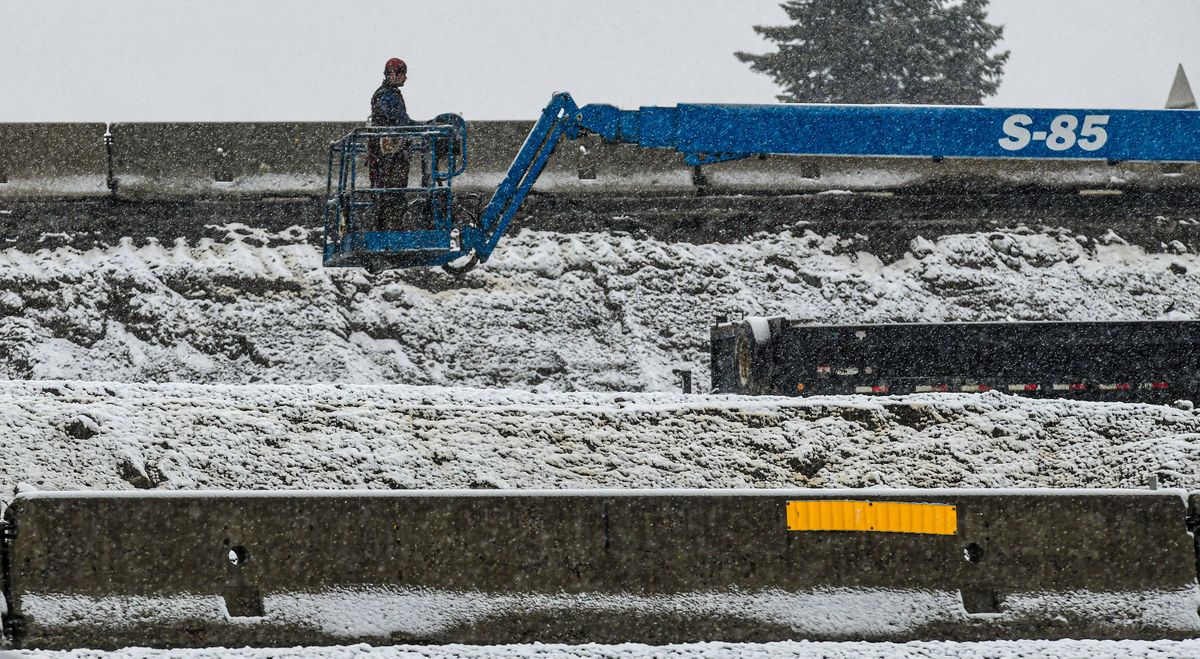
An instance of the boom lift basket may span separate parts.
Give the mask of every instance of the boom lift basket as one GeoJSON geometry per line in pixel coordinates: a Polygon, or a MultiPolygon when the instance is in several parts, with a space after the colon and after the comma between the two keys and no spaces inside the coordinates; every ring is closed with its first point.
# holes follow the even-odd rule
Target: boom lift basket
{"type": "Polygon", "coordinates": [[[442,114],[430,123],[406,126],[357,128],[329,147],[324,223],[323,263],[327,267],[363,267],[375,271],[404,267],[444,265],[463,256],[460,238],[462,228],[476,221],[478,213],[452,196],[452,179],[464,172],[467,165],[466,124],[459,115],[442,114]],[[361,172],[368,168],[368,151],[388,148],[407,149],[410,159],[421,162],[420,185],[403,187],[374,187],[367,176],[360,179],[361,172]]]}
{"type": "Polygon", "coordinates": [[[451,180],[467,168],[466,124],[459,115],[441,114],[426,126],[359,128],[330,146],[324,223],[325,227],[324,266],[363,267],[373,271],[418,266],[439,266],[456,275],[486,261],[509,226],[563,136],[572,140],[580,135],[578,108],[568,93],[555,94],[516,155],[507,174],[485,206],[469,195],[453,195],[451,180]],[[403,139],[414,145],[409,152],[422,154],[422,183],[420,187],[357,187],[357,175],[373,140],[403,139]],[[402,195],[406,228],[390,227],[384,209],[394,197],[402,195]],[[415,218],[422,220],[421,226],[411,226],[415,218]]]}
{"type": "Polygon", "coordinates": [[[678,152],[690,168],[769,155],[931,159],[1014,160],[1200,163],[1200,112],[1192,110],[1060,109],[957,106],[788,104],[766,105],[693,104],[625,110],[605,104],[577,105],[569,94],[560,91],[545,107],[486,206],[473,214],[453,199],[450,180],[466,168],[466,126],[458,115],[440,115],[431,125],[360,129],[332,145],[330,152],[325,254],[326,266],[362,266],[379,269],[439,264],[453,271],[465,269],[450,263],[470,257],[467,267],[488,260],[562,139],[576,139],[585,134],[597,135],[606,144],[629,144],[678,152]],[[421,144],[426,179],[419,188],[356,188],[357,161],[371,140],[399,137],[421,144]],[[417,201],[430,225],[404,230],[368,226],[363,216],[384,198],[398,194],[417,201]]]}

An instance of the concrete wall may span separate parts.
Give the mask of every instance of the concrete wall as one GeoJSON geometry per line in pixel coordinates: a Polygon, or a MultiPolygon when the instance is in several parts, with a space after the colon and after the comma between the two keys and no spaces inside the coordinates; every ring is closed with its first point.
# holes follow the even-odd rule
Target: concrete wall
{"type": "Polygon", "coordinates": [[[165,198],[324,195],[329,143],[343,136],[359,124],[346,123],[129,123],[112,125],[115,194],[123,198],[165,198]]]}
{"type": "Polygon", "coordinates": [[[760,192],[766,190],[808,192],[831,190],[869,191],[920,190],[956,192],[1006,191],[1024,188],[1072,190],[1098,188],[1155,190],[1200,186],[1200,167],[1154,163],[1108,163],[1083,161],[975,160],[968,159],[935,161],[928,159],[811,157],[791,156],[769,156],[704,166],[704,172],[711,190],[730,192],[760,192]]]}
{"type": "Polygon", "coordinates": [[[223,646],[342,643],[672,642],[792,639],[1175,638],[1198,634],[1196,553],[1185,523],[1186,499],[1181,491],[761,491],[699,491],[264,493],[33,493],[18,495],[7,512],[18,532],[10,547],[9,601],[21,647],[223,646]],[[949,534],[789,530],[788,502],[815,500],[900,501],[955,505],[958,526],[949,534]]]}
{"type": "MultiPolygon", "coordinates": [[[[117,195],[123,198],[196,198],[324,195],[329,144],[362,123],[313,123],[269,123],[115,124],[112,128],[114,144],[114,171],[117,195]]],[[[532,122],[517,121],[474,122],[468,130],[468,172],[454,181],[456,186],[467,192],[494,192],[531,128],[532,122]]],[[[562,179],[576,179],[576,162],[565,148],[550,161],[544,174],[543,186],[562,179]]]]}
{"type": "Polygon", "coordinates": [[[0,198],[81,197],[104,195],[108,192],[106,182],[108,170],[104,140],[106,125],[101,123],[77,124],[0,123],[0,198]]]}
{"type": "MultiPolygon", "coordinates": [[[[504,178],[533,125],[533,121],[491,121],[470,123],[468,127],[468,167],[466,172],[454,181],[455,187],[472,192],[490,195],[504,178]]],[[[577,180],[577,159],[567,143],[561,142],[546,165],[535,189],[548,190],[563,181],[577,180]]]]}
{"type": "MultiPolygon", "coordinates": [[[[274,196],[317,196],[324,192],[328,144],[361,123],[351,122],[266,123],[118,123],[111,126],[113,156],[111,172],[107,163],[101,124],[0,124],[0,198],[94,196],[110,195],[105,183],[111,173],[117,196],[130,199],[255,198],[274,196]]],[[[1093,188],[1100,187],[1151,189],[1200,186],[1200,167],[1133,163],[1104,164],[1061,161],[946,161],[857,158],[771,156],[703,166],[703,182],[710,193],[796,193],[832,190],[886,191],[936,188],[962,191],[1003,190],[1025,187],[1093,188]]],[[[670,151],[601,143],[594,135],[579,140],[561,142],[534,190],[572,195],[696,194],[694,169],[685,165],[681,154],[670,151]]],[[[502,179],[533,123],[528,121],[471,122],[468,131],[470,167],[455,183],[464,191],[491,193],[502,179]]]]}

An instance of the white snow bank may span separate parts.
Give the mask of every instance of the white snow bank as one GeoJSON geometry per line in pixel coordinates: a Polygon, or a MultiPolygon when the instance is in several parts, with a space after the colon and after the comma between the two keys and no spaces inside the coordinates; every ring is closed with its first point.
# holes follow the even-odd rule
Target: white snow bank
{"type": "Polygon", "coordinates": [[[371,276],[360,270],[324,269],[305,229],[271,233],[229,224],[222,239],[78,250],[68,245],[31,252],[0,251],[0,378],[234,383],[351,382],[507,387],[538,391],[676,389],[673,368],[691,368],[700,389],[708,387],[707,333],[715,315],[781,316],[826,323],[988,320],[1086,320],[1200,318],[1200,257],[1186,253],[1149,253],[1114,236],[1098,242],[1063,231],[975,233],[914,240],[910,254],[890,264],[854,249],[852,240],[806,232],[754,236],[729,244],[670,243],[621,235],[523,231],[507,238],[488,264],[460,280],[438,271],[410,270],[371,276]]]}
{"type": "Polygon", "coordinates": [[[22,596],[22,613],[46,628],[122,630],[143,625],[221,625],[311,628],[331,637],[349,639],[428,637],[513,616],[548,615],[623,616],[736,621],[792,631],[795,635],[844,636],[867,639],[918,633],[930,624],[953,624],[963,631],[1005,628],[1047,618],[1056,611],[1077,621],[1104,620],[1107,628],[1135,631],[1150,627],[1186,633],[1200,632],[1195,588],[1174,592],[1116,592],[1006,593],[1003,613],[967,614],[957,591],[826,588],[805,592],[771,590],[752,592],[701,592],[655,595],[608,593],[515,594],[376,587],[334,589],[317,593],[273,593],[263,596],[263,617],[229,617],[221,596],[100,597],[30,592],[22,596]]]}
{"type": "Polygon", "coordinates": [[[998,394],[930,394],[888,398],[836,397],[803,399],[669,394],[535,393],[510,390],[364,385],[258,386],[31,381],[0,382],[1,500],[10,498],[18,482],[35,489],[309,489],[873,487],[1144,487],[1153,474],[1164,487],[1200,488],[1200,411],[1161,406],[1036,400],[998,394]]]}
{"type": "Polygon", "coordinates": [[[721,658],[758,659],[1030,659],[1046,657],[1061,659],[1169,659],[1200,656],[1200,640],[1166,641],[1024,640],[1020,641],[875,643],[871,642],[784,642],[759,644],[718,642],[656,646],[637,644],[603,645],[596,644],[578,645],[539,644],[484,646],[454,645],[406,645],[375,647],[364,644],[315,648],[224,648],[155,650],[146,648],[131,648],[115,652],[100,653],[93,650],[56,651],[24,651],[12,655],[45,659],[163,659],[167,657],[189,659],[218,659],[226,657],[253,659],[306,659],[317,655],[331,659],[448,659],[551,657],[572,659],[721,658]]]}

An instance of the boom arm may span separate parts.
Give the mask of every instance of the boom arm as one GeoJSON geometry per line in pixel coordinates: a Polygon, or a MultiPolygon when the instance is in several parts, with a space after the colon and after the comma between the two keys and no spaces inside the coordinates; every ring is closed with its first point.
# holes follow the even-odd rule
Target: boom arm
{"type": "Polygon", "coordinates": [[[568,93],[557,93],[544,110],[482,214],[478,227],[463,228],[463,251],[473,250],[483,262],[489,257],[563,136],[574,139],[584,131],[599,135],[605,141],[681,151],[687,164],[694,166],[767,154],[863,156],[920,158],[1049,159],[1185,162],[1200,161],[1200,112],[1188,110],[1097,110],[989,108],[973,106],[825,105],[796,104],[751,105],[683,104],[672,107],[643,107],[637,110],[622,110],[610,105],[594,104],[578,107],[568,93]]]}
{"type": "Polygon", "coordinates": [[[533,127],[515,158],[505,178],[498,187],[481,215],[479,227],[464,227],[462,231],[462,243],[464,251],[474,250],[480,262],[486,261],[505,232],[564,134],[573,139],[579,136],[579,128],[576,116],[579,110],[569,93],[556,93],[533,127]]]}

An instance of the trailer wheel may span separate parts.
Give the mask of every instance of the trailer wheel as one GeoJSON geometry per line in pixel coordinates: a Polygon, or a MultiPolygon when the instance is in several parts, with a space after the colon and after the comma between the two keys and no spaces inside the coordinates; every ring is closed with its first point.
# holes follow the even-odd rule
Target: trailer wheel
{"type": "Polygon", "coordinates": [[[769,393],[771,388],[770,375],[770,366],[772,337],[767,319],[760,317],[747,317],[738,327],[735,342],[735,357],[737,364],[739,388],[742,393],[757,394],[769,393]]]}

